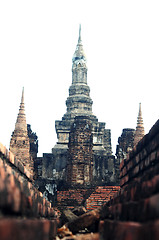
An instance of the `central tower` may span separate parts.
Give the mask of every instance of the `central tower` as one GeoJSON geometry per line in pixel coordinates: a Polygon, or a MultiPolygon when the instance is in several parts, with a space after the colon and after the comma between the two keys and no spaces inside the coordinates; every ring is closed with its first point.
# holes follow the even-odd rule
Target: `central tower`
{"type": "MultiPolygon", "coordinates": [[[[111,136],[110,129],[105,129],[105,122],[98,122],[97,117],[93,114],[92,109],[93,102],[90,96],[90,89],[87,83],[87,65],[86,56],[84,52],[81,37],[81,25],[79,28],[79,34],[75,52],[74,52],[72,60],[72,83],[69,89],[69,95],[66,101],[66,113],[63,115],[62,120],[55,120],[55,127],[58,141],[52,150],[52,154],[54,166],[57,174],[59,178],[64,179],[67,162],[68,164],[68,172],[72,171],[75,172],[71,165],[72,164],[80,165],[81,168],[77,167],[78,171],[83,172],[80,169],[85,169],[89,169],[90,175],[84,171],[82,176],[80,173],[79,179],[75,178],[69,181],[82,181],[86,183],[88,178],[90,182],[92,178],[97,182],[106,182],[106,183],[114,181],[114,156],[112,156],[111,141],[111,136]],[[74,146],[69,143],[74,137],[72,136],[77,136],[80,131],[79,127],[77,133],[75,132],[76,128],[72,130],[73,125],[78,118],[78,121],[83,121],[80,119],[87,119],[91,126],[91,140],[92,138],[91,147],[91,151],[89,152],[90,147],[87,148],[87,154],[82,154],[78,149],[80,145],[80,149],[84,149],[84,146],[81,146],[80,139],[74,146]],[[91,154],[91,161],[88,157],[86,161],[86,155],[91,154]],[[75,155],[78,155],[81,160],[76,159],[75,155]],[[71,151],[75,147],[75,151],[71,151]],[[68,158],[71,160],[68,162],[68,158]],[[71,156],[72,152],[74,154],[71,156]]],[[[78,125],[81,126],[81,132],[82,130],[82,122],[78,125]]]]}
{"type": "Polygon", "coordinates": [[[90,89],[88,85],[87,84],[87,74],[86,57],[84,52],[82,43],[81,38],[81,27],[80,25],[79,32],[79,36],[78,41],[75,52],[72,59],[72,84],[69,89],[69,96],[67,99],[66,104],[67,108],[67,112],[64,116],[65,119],[74,119],[75,116],[80,115],[87,115],[91,116],[92,114],[92,103],[93,103],[89,95],[90,91],[90,89]]]}
{"type": "Polygon", "coordinates": [[[79,28],[79,34],[78,41],[75,52],[72,59],[72,84],[69,88],[69,96],[66,101],[67,110],[62,119],[62,121],[55,121],[55,125],[58,141],[54,148],[68,148],[69,136],[71,126],[76,116],[84,116],[89,117],[92,123],[93,143],[93,150],[103,150],[107,151],[107,153],[111,154],[111,149],[110,130],[105,130],[105,122],[98,122],[97,117],[93,114],[92,110],[92,106],[93,102],[90,96],[90,89],[87,83],[87,63],[85,54],[83,48],[81,37],[81,25],[79,28]]]}

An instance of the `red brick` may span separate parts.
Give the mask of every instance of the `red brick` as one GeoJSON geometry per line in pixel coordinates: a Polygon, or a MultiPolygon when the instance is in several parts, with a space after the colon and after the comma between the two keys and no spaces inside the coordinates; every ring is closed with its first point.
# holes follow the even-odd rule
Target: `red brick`
{"type": "Polygon", "coordinates": [[[0,222],[0,239],[3,240],[11,240],[9,239],[16,240],[31,240],[35,239],[42,240],[47,240],[55,238],[56,232],[56,223],[55,221],[43,220],[28,220],[16,219],[12,218],[14,219],[1,219],[0,222]]]}
{"type": "Polygon", "coordinates": [[[117,221],[105,220],[105,221],[100,223],[99,229],[100,233],[100,239],[105,240],[141,240],[142,238],[141,224],[132,222],[121,222],[117,221]]]}
{"type": "MultiPolygon", "coordinates": [[[[153,240],[158,240],[159,238],[159,220],[155,221],[157,222],[154,222],[152,227],[153,231],[153,240]]],[[[151,236],[152,238],[152,235],[151,236]]]]}

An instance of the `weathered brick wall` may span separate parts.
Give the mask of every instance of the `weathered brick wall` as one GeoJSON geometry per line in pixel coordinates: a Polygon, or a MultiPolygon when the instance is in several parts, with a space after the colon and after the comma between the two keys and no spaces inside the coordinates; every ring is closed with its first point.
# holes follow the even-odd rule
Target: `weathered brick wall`
{"type": "Polygon", "coordinates": [[[93,175],[93,144],[92,125],[90,119],[84,116],[76,117],[74,122],[72,125],[70,133],[69,144],[68,154],[67,173],[67,183],[71,185],[74,184],[79,184],[83,185],[86,184],[90,185],[92,183],[93,175]]]}
{"type": "Polygon", "coordinates": [[[55,237],[56,231],[56,213],[49,202],[43,197],[41,192],[38,191],[34,185],[34,183],[30,177],[30,174],[19,160],[17,160],[11,152],[10,152],[0,143],[0,240],[15,239],[50,239],[50,237],[55,237]]]}
{"type": "Polygon", "coordinates": [[[30,124],[27,124],[27,131],[29,139],[30,145],[30,153],[31,157],[33,160],[34,162],[37,158],[38,148],[38,138],[35,132],[32,131],[31,126],[30,124]]]}
{"type": "Polygon", "coordinates": [[[158,166],[159,162],[159,121],[157,121],[150,131],[149,134],[145,135],[143,138],[134,149],[130,152],[128,158],[123,161],[122,162],[120,166],[120,180],[121,178],[120,184],[122,187],[128,184],[133,181],[136,178],[140,179],[144,175],[148,176],[151,170],[155,170],[158,166]]]}
{"type": "Polygon", "coordinates": [[[57,191],[57,206],[62,208],[66,207],[69,208],[73,208],[77,206],[80,206],[84,204],[84,202],[88,196],[89,195],[91,194],[94,189],[83,189],[77,188],[79,189],[72,189],[61,191],[57,191]]]}
{"type": "Polygon", "coordinates": [[[57,204],[58,208],[64,208],[66,207],[71,209],[77,206],[81,206],[81,205],[85,206],[86,210],[90,211],[91,210],[96,209],[96,208],[101,206],[107,202],[113,197],[115,193],[119,191],[120,187],[118,186],[100,186],[92,188],[94,187],[88,189],[84,188],[72,189],[61,191],[57,191],[57,204]]]}
{"type": "Polygon", "coordinates": [[[116,176],[118,180],[118,183],[120,183],[119,177],[120,173],[120,171],[119,167],[121,162],[125,159],[126,159],[130,151],[133,149],[134,145],[134,139],[135,129],[127,128],[126,128],[122,130],[122,134],[121,135],[118,139],[118,145],[116,147],[116,176]]]}
{"type": "Polygon", "coordinates": [[[122,130],[122,134],[121,135],[118,139],[118,144],[116,148],[116,155],[119,161],[119,164],[123,159],[127,158],[128,153],[133,149],[134,145],[134,137],[135,131],[134,129],[126,128],[122,130]]]}
{"type": "Polygon", "coordinates": [[[104,208],[103,212],[104,218],[100,223],[100,233],[101,239],[108,239],[115,240],[113,239],[124,240],[130,239],[133,240],[140,240],[144,239],[148,240],[152,239],[155,240],[159,239],[159,170],[159,119],[147,135],[144,136],[144,137],[132,151],[127,158],[128,159],[123,160],[120,166],[120,175],[121,189],[118,193],[104,208]]]}
{"type": "Polygon", "coordinates": [[[91,210],[93,210],[101,206],[106,203],[113,197],[115,193],[119,191],[120,187],[118,186],[98,186],[89,197],[86,201],[86,209],[90,211],[91,210]]]}

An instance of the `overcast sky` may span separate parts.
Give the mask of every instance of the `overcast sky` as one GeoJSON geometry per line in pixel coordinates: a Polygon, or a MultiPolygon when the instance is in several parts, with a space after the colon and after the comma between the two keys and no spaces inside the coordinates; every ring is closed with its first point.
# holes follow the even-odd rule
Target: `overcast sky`
{"type": "Polygon", "coordinates": [[[158,106],[159,100],[158,88],[159,72],[159,1],[124,0],[112,0],[110,1],[102,0],[95,1],[83,0],[78,1],[74,0],[44,1],[26,0],[15,1],[0,0],[0,104],[1,108],[0,119],[0,141],[9,148],[9,144],[12,132],[14,130],[20,102],[21,98],[22,88],[24,85],[25,99],[25,106],[27,123],[31,124],[32,130],[37,133],[39,141],[39,157],[44,153],[49,153],[56,142],[55,120],[61,120],[66,110],[65,102],[68,96],[68,90],[72,81],[72,57],[75,50],[78,38],[79,24],[81,23],[81,32],[84,49],[87,57],[88,75],[88,84],[90,87],[90,95],[93,101],[93,112],[97,117],[100,122],[106,122],[106,128],[111,129],[113,151],[115,152],[117,141],[122,132],[122,128],[136,128],[139,105],[140,101],[141,103],[145,129],[146,134],[159,117],[159,110],[158,106]]]}

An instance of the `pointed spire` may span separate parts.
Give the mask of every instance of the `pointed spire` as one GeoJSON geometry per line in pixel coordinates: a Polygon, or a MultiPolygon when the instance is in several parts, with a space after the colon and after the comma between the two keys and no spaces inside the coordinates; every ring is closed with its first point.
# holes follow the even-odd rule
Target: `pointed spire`
{"type": "Polygon", "coordinates": [[[22,92],[21,103],[25,104],[24,103],[24,86],[22,89],[22,92]]]}
{"type": "Polygon", "coordinates": [[[139,112],[141,115],[141,103],[139,103],[139,112]]]}
{"type": "Polygon", "coordinates": [[[79,26],[79,34],[78,41],[75,52],[72,59],[73,63],[76,61],[82,61],[86,63],[86,58],[83,48],[81,37],[81,23],[79,26]]]}
{"type": "Polygon", "coordinates": [[[143,121],[141,107],[141,103],[139,103],[139,111],[137,121],[137,127],[143,128],[144,129],[143,125],[143,121]]]}
{"type": "Polygon", "coordinates": [[[14,132],[13,130],[12,136],[10,142],[10,151],[16,156],[16,160],[17,159],[23,163],[25,167],[29,170],[32,175],[33,173],[33,162],[31,158],[30,151],[30,144],[27,129],[26,117],[25,113],[24,96],[24,87],[22,90],[21,102],[20,103],[19,111],[16,122],[14,132]]]}
{"type": "Polygon", "coordinates": [[[145,134],[144,131],[144,127],[141,108],[141,103],[139,103],[139,111],[137,120],[137,124],[134,138],[134,145],[138,145],[136,144],[142,139],[145,134]]]}
{"type": "Polygon", "coordinates": [[[81,37],[81,23],[79,26],[79,33],[78,44],[82,42],[81,37]]]}
{"type": "Polygon", "coordinates": [[[26,132],[27,132],[27,128],[26,117],[25,112],[24,97],[24,88],[23,86],[22,92],[21,101],[19,109],[19,114],[18,112],[17,120],[15,125],[15,129],[16,131],[20,131],[22,130],[26,132]]]}

